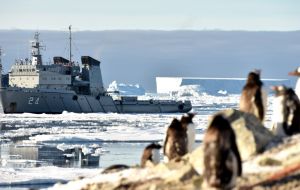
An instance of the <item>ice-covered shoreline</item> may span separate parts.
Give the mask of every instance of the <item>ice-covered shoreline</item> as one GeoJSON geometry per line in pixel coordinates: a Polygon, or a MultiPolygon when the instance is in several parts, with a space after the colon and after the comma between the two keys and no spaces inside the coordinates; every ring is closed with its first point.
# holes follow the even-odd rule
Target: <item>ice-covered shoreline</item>
{"type": "Polygon", "coordinates": [[[101,169],[80,169],[80,170],[72,168],[62,168],[51,166],[46,167],[28,168],[21,168],[17,169],[9,168],[0,168],[0,188],[9,187],[25,187],[30,185],[43,186],[50,186],[56,183],[66,183],[67,181],[75,179],[81,177],[92,177],[97,174],[101,173],[101,169]]]}
{"type": "MultiPolygon", "coordinates": [[[[23,146],[47,146],[49,145],[57,147],[65,143],[69,146],[80,145],[84,148],[91,149],[94,143],[103,147],[105,152],[102,157],[108,164],[122,163],[122,160],[112,158],[131,159],[130,164],[138,164],[139,162],[141,151],[146,143],[156,141],[161,142],[164,137],[166,127],[174,117],[180,118],[182,114],[130,114],[100,113],[82,114],[63,112],[65,113],[57,115],[45,114],[0,114],[1,131],[1,135],[0,139],[3,144],[12,142],[16,140],[23,146]],[[127,143],[133,143],[129,147],[134,148],[134,153],[130,158],[126,155],[122,153],[123,155],[118,154],[118,151],[127,151],[121,144],[127,143]],[[108,150],[112,147],[115,152],[108,150]]],[[[193,121],[196,123],[196,141],[201,142],[206,128],[209,117],[214,113],[223,109],[230,108],[236,108],[239,100],[239,95],[234,95],[214,96],[206,94],[198,94],[196,92],[191,96],[158,96],[147,94],[139,98],[152,98],[167,99],[171,98],[182,99],[188,99],[192,101],[194,108],[192,111],[197,114],[193,121]]],[[[5,172],[7,170],[13,170],[17,169],[20,175],[28,174],[22,183],[30,184],[33,180],[35,184],[47,182],[47,179],[43,180],[37,175],[44,172],[42,168],[40,170],[33,168],[8,168],[2,165],[1,181],[10,178],[13,173],[5,172]],[[27,171],[31,170],[36,172],[36,176],[27,171]]],[[[87,170],[80,168],[75,168],[68,170],[60,167],[50,166],[55,168],[58,173],[62,170],[80,174],[81,170],[88,175],[89,171],[93,174],[94,170],[87,170]]],[[[66,172],[61,179],[67,181],[77,177],[66,172]]],[[[269,126],[272,105],[270,102],[266,125],[269,126]]],[[[18,183],[22,178],[16,177],[14,183],[18,183]]],[[[8,159],[1,156],[2,160],[8,159]]]]}

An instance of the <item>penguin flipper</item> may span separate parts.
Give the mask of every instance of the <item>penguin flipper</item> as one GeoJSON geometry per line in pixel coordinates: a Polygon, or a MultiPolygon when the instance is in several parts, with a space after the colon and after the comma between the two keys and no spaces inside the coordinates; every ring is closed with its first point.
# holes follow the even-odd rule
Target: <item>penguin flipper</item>
{"type": "Polygon", "coordinates": [[[236,138],[233,130],[232,133],[233,131],[231,141],[232,141],[231,144],[231,148],[233,152],[236,157],[238,166],[238,176],[241,176],[242,174],[242,162],[240,154],[236,143],[236,138]]]}
{"type": "Polygon", "coordinates": [[[254,101],[256,108],[258,112],[258,117],[262,122],[264,118],[264,110],[265,112],[264,108],[262,95],[261,86],[259,89],[258,87],[255,94],[255,98],[254,100],[256,101],[254,101]]]}
{"type": "Polygon", "coordinates": [[[163,153],[166,157],[167,156],[166,153],[166,149],[168,141],[168,133],[167,133],[164,143],[163,149],[163,153]]]}

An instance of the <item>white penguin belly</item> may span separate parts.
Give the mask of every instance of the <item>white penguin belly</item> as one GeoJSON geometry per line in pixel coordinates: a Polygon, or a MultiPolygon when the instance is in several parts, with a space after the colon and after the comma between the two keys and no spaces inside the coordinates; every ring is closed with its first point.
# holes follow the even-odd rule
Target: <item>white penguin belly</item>
{"type": "Polygon", "coordinates": [[[193,151],[194,147],[195,138],[196,132],[195,125],[193,124],[189,124],[187,127],[187,132],[188,146],[187,144],[188,151],[189,153],[193,151]]]}
{"type": "Polygon", "coordinates": [[[275,97],[273,103],[273,114],[272,118],[273,124],[273,130],[276,136],[278,136],[282,137],[286,136],[283,127],[283,123],[285,119],[284,118],[284,97],[283,95],[281,96],[275,97]]]}
{"type": "Polygon", "coordinates": [[[273,115],[272,119],[274,123],[283,123],[284,121],[284,96],[278,96],[280,97],[275,97],[273,103],[273,115]]]}
{"type": "Polygon", "coordinates": [[[299,99],[300,99],[300,77],[297,81],[295,89],[295,92],[299,99]]]}
{"type": "Polygon", "coordinates": [[[154,164],[158,164],[160,161],[160,156],[159,149],[153,149],[152,152],[152,161],[154,164]]]}

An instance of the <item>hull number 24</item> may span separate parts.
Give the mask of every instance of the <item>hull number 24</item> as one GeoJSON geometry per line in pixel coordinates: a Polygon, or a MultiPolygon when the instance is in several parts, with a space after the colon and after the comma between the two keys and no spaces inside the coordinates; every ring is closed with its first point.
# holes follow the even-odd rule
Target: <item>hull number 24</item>
{"type": "Polygon", "coordinates": [[[28,100],[28,104],[30,105],[35,104],[39,104],[39,97],[29,97],[28,100]]]}

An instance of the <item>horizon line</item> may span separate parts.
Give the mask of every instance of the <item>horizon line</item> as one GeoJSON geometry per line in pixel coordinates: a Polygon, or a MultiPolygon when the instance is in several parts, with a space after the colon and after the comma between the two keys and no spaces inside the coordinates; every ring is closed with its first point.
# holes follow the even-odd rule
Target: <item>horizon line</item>
{"type": "MultiPolygon", "coordinates": [[[[231,29],[233,30],[225,29],[95,29],[83,29],[85,30],[77,29],[71,31],[73,32],[93,32],[112,31],[151,31],[170,32],[180,31],[195,32],[298,32],[300,31],[300,27],[299,29],[289,30],[259,30],[239,29],[231,29]]],[[[58,32],[67,32],[69,31],[67,27],[64,31],[64,29],[33,29],[15,28],[0,28],[0,31],[39,31],[58,32]]]]}

